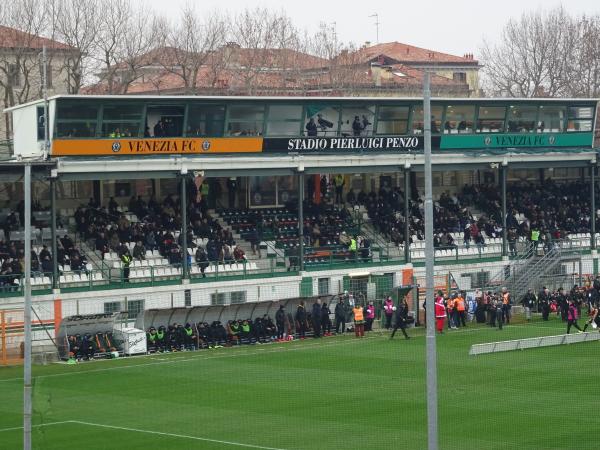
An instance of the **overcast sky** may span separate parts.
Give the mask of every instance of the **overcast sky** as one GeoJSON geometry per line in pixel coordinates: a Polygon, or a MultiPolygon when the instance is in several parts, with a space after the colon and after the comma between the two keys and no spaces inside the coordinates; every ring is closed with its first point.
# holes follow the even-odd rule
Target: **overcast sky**
{"type": "MultiPolygon", "coordinates": [[[[561,4],[560,0],[502,0],[498,1],[466,0],[384,0],[378,1],[350,0],[185,0],[141,0],[165,15],[176,19],[180,7],[190,1],[196,3],[198,11],[215,9],[226,10],[233,12],[249,7],[261,6],[285,11],[299,27],[312,31],[317,30],[320,21],[330,24],[335,22],[339,39],[345,42],[352,41],[359,45],[367,41],[376,42],[375,18],[369,16],[377,13],[379,17],[379,42],[396,41],[458,55],[474,53],[477,57],[483,38],[493,42],[498,38],[505,23],[512,17],[519,17],[523,12],[539,9],[547,9],[561,4]]],[[[572,14],[587,14],[600,13],[600,0],[566,0],[562,2],[572,14]]]]}

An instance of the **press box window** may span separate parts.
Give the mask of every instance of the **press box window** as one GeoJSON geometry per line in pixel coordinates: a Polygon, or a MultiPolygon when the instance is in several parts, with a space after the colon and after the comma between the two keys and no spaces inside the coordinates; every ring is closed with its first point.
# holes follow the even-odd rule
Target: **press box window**
{"type": "Polygon", "coordinates": [[[270,105],[269,107],[266,134],[268,136],[299,136],[302,124],[302,105],[270,105]]]}
{"type": "Polygon", "coordinates": [[[562,132],[564,128],[565,108],[561,106],[541,105],[539,111],[537,131],[541,133],[562,132]]]}
{"type": "Polygon", "coordinates": [[[568,113],[567,132],[591,132],[593,128],[592,120],[594,115],[593,107],[584,106],[586,107],[568,107],[568,113]]]}
{"type": "Polygon", "coordinates": [[[473,123],[475,111],[475,105],[447,105],[446,109],[444,127],[444,134],[471,133],[473,129],[473,123]]]}
{"type": "Polygon", "coordinates": [[[536,128],[537,112],[538,108],[536,106],[520,105],[512,105],[509,107],[507,120],[508,132],[519,133],[534,132],[536,128]]]}
{"type": "Polygon", "coordinates": [[[378,110],[377,129],[377,134],[382,135],[404,135],[408,133],[409,107],[407,106],[380,106],[378,110]]]}
{"type": "Polygon", "coordinates": [[[122,104],[116,105],[104,105],[102,125],[102,136],[111,138],[130,137],[139,137],[142,115],[142,105],[122,104]]]}
{"type": "Polygon", "coordinates": [[[228,136],[259,136],[263,135],[264,117],[264,105],[234,105],[229,107],[228,112],[228,136]]]}
{"type": "Polygon", "coordinates": [[[62,102],[57,102],[56,123],[56,127],[55,134],[57,138],[69,138],[94,137],[96,133],[98,110],[98,106],[91,104],[85,104],[81,102],[62,102]]]}
{"type": "MultiPolygon", "coordinates": [[[[424,130],[423,107],[421,106],[415,106],[413,110],[412,126],[413,134],[423,134],[424,130]]],[[[442,106],[431,106],[431,118],[430,116],[431,130],[432,134],[438,134],[441,132],[442,114],[442,106]]]]}
{"type": "Polygon", "coordinates": [[[375,106],[374,105],[360,106],[349,106],[342,106],[341,123],[341,132],[342,136],[369,136],[373,134],[374,127],[373,129],[375,106]]]}
{"type": "Polygon", "coordinates": [[[164,137],[181,137],[183,134],[184,106],[163,105],[161,106],[148,106],[146,112],[146,122],[144,132],[144,137],[153,137],[157,138],[164,137]]]}
{"type": "Polygon", "coordinates": [[[488,106],[479,106],[477,125],[476,131],[479,133],[500,133],[504,131],[504,124],[506,112],[506,107],[488,106]]]}
{"type": "Polygon", "coordinates": [[[197,106],[190,106],[188,109],[188,115],[186,135],[194,137],[219,137],[223,136],[225,116],[225,107],[221,105],[199,105],[197,106]]]}

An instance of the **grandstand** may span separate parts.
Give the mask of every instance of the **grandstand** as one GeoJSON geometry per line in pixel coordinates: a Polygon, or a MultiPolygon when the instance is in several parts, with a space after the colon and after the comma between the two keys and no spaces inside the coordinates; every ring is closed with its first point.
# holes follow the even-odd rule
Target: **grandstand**
{"type": "MultiPolygon", "coordinates": [[[[62,315],[104,313],[125,308],[133,295],[139,309],[179,306],[198,306],[235,301],[255,302],[315,295],[337,295],[353,285],[363,294],[383,276],[389,288],[418,283],[423,277],[424,253],[422,181],[423,113],[419,98],[393,98],[94,96],[57,96],[50,99],[50,149],[46,160],[35,132],[44,105],[37,101],[8,110],[16,124],[11,160],[2,164],[5,183],[19,182],[15,171],[23,159],[37,158],[34,168],[34,250],[36,257],[32,279],[35,300],[44,319],[55,320],[53,303],[60,302],[62,315]],[[61,249],[65,234],[78,255],[61,249]],[[42,265],[44,245],[51,260],[42,265]]],[[[581,99],[433,99],[432,104],[436,263],[441,273],[453,273],[459,288],[501,286],[520,269],[526,270],[553,247],[561,248],[558,280],[571,280],[597,272],[595,194],[596,151],[594,145],[597,101],[581,99]],[[540,233],[536,253],[531,250],[532,230],[540,233]]],[[[3,211],[6,251],[1,294],[8,308],[18,304],[23,292],[22,274],[13,262],[24,238],[20,218],[22,214],[17,195],[7,199],[7,208],[3,211]]]]}

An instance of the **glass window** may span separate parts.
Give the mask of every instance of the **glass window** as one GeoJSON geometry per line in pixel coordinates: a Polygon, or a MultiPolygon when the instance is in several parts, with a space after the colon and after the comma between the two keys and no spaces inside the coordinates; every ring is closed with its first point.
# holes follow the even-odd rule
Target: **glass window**
{"type": "Polygon", "coordinates": [[[57,107],[56,118],[58,121],[63,120],[90,120],[97,121],[98,107],[94,105],[86,104],[82,102],[63,102],[57,101],[57,107]]]}
{"type": "Polygon", "coordinates": [[[195,105],[188,108],[188,118],[186,134],[188,136],[211,137],[218,137],[223,136],[225,113],[225,107],[221,105],[195,105]]]}
{"type": "Polygon", "coordinates": [[[177,106],[165,105],[163,106],[148,106],[146,112],[146,120],[144,132],[144,137],[179,137],[183,136],[183,130],[184,106],[177,106]]]}
{"type": "Polygon", "coordinates": [[[94,137],[96,133],[98,110],[98,106],[91,104],[85,104],[81,102],[59,102],[57,104],[55,137],[59,138],[73,138],[86,137],[84,138],[94,137]]]}
{"type": "Polygon", "coordinates": [[[235,292],[231,292],[230,295],[230,303],[232,304],[236,304],[245,303],[246,301],[246,291],[237,291],[235,292]]]}
{"type": "Polygon", "coordinates": [[[270,105],[269,108],[269,119],[268,119],[266,132],[267,136],[298,136],[300,132],[302,117],[302,105],[270,105]]]}
{"type": "Polygon", "coordinates": [[[328,295],[330,290],[330,278],[318,278],[318,295],[328,295]]]}
{"type": "Polygon", "coordinates": [[[539,113],[537,131],[541,133],[562,132],[564,127],[565,110],[564,106],[541,105],[539,109],[539,113]]]}
{"type": "Polygon", "coordinates": [[[42,142],[45,138],[45,126],[44,107],[39,105],[36,109],[37,131],[37,140],[42,142]]]}
{"type": "Polygon", "coordinates": [[[212,293],[211,296],[211,305],[225,305],[225,293],[212,293]]]}
{"type": "Polygon", "coordinates": [[[408,132],[409,106],[380,106],[378,111],[377,134],[407,134],[408,132]]]}
{"type": "Polygon", "coordinates": [[[132,104],[115,104],[104,106],[103,113],[102,132],[102,136],[114,138],[123,137],[138,137],[140,133],[140,129],[142,116],[142,105],[132,104]]]}
{"type": "Polygon", "coordinates": [[[499,133],[504,131],[504,124],[506,112],[506,108],[503,106],[500,107],[496,106],[480,106],[478,112],[477,128],[476,131],[482,133],[499,133]]]}
{"type": "MultiPolygon", "coordinates": [[[[424,130],[423,113],[423,105],[417,105],[413,106],[412,129],[412,134],[423,134],[424,130]]],[[[442,106],[437,106],[431,105],[431,132],[434,134],[439,134],[441,129],[442,119],[442,106]]]]}
{"type": "Polygon", "coordinates": [[[264,105],[233,105],[228,108],[229,115],[228,134],[230,136],[259,136],[263,134],[264,116],[264,105]]]}
{"type": "Polygon", "coordinates": [[[568,113],[567,132],[591,132],[593,128],[592,121],[594,114],[593,108],[588,106],[581,107],[568,107],[568,113]]]}
{"type": "Polygon", "coordinates": [[[307,121],[304,127],[304,133],[309,136],[338,136],[340,108],[336,106],[323,104],[311,104],[306,107],[307,121]]]}
{"type": "Polygon", "coordinates": [[[569,118],[576,119],[593,119],[593,107],[586,106],[584,107],[569,107],[568,110],[569,118]]]}
{"type": "Polygon", "coordinates": [[[534,132],[536,128],[537,112],[537,106],[527,105],[510,105],[508,113],[507,124],[508,132],[534,132]]]}
{"type": "Polygon", "coordinates": [[[351,136],[368,136],[373,134],[373,126],[375,109],[375,105],[367,105],[363,106],[342,106],[341,129],[341,134],[351,136]]]}
{"type": "Polygon", "coordinates": [[[104,305],[104,313],[107,314],[111,314],[115,312],[119,312],[120,311],[121,303],[119,302],[105,302],[104,305]]]}
{"type": "Polygon", "coordinates": [[[465,133],[473,133],[473,123],[475,112],[475,105],[448,105],[446,108],[446,113],[444,125],[444,133],[448,134],[465,133]]]}
{"type": "Polygon", "coordinates": [[[144,310],[144,301],[143,299],[141,300],[128,300],[127,302],[128,318],[130,319],[134,319],[138,317],[144,310]]]}

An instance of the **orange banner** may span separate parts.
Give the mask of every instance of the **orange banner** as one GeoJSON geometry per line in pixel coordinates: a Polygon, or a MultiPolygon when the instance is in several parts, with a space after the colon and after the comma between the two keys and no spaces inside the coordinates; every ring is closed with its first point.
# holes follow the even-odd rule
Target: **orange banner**
{"type": "Polygon", "coordinates": [[[236,137],[234,138],[174,138],[156,139],[152,138],[138,139],[117,138],[109,139],[74,139],[54,140],[52,144],[52,156],[81,156],[96,155],[117,156],[124,155],[191,154],[236,153],[258,153],[262,152],[263,139],[259,137],[236,137]]]}

